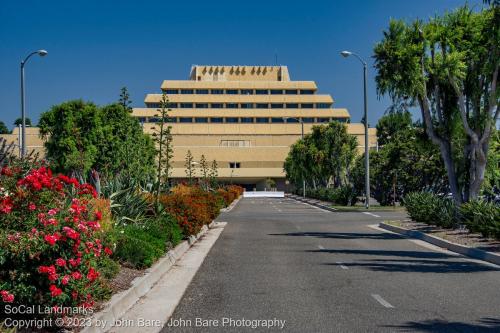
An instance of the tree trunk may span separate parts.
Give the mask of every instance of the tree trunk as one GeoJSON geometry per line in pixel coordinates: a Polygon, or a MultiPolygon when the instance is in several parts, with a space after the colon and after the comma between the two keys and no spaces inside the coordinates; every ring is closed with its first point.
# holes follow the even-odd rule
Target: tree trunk
{"type": "Polygon", "coordinates": [[[478,144],[473,146],[471,154],[471,159],[470,172],[471,178],[469,184],[469,191],[470,199],[477,199],[481,186],[483,182],[487,163],[487,156],[488,144],[478,144]]]}

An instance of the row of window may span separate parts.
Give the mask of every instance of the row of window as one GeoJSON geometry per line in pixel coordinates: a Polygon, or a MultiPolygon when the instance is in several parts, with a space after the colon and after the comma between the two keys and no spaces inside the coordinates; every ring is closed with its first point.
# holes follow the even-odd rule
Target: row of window
{"type": "MultiPolygon", "coordinates": [[[[300,123],[300,120],[305,123],[327,123],[331,121],[348,122],[348,118],[313,117],[303,117],[299,119],[282,117],[169,117],[169,122],[176,123],[300,123]]],[[[142,123],[147,122],[152,123],[156,123],[160,121],[160,118],[154,117],[139,117],[139,121],[142,123]]]]}
{"type": "Polygon", "coordinates": [[[164,90],[167,95],[172,94],[214,94],[221,95],[219,94],[234,95],[295,95],[311,95],[315,93],[315,91],[310,89],[166,89],[164,90]]]}
{"type": "MultiPolygon", "coordinates": [[[[331,108],[332,104],[330,103],[263,103],[168,103],[168,108],[211,108],[218,109],[222,108],[239,109],[237,108],[246,109],[250,109],[254,108],[259,109],[280,109],[284,108],[289,109],[305,108],[309,109],[313,108],[322,109],[326,109],[331,108]]],[[[160,103],[146,103],[148,108],[159,108],[161,107],[160,103]]]]}

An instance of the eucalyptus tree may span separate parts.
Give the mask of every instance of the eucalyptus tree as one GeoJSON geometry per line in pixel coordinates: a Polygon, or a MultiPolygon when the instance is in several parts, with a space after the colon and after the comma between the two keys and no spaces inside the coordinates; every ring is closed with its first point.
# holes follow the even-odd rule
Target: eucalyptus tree
{"type": "Polygon", "coordinates": [[[488,147],[492,131],[499,116],[500,92],[497,84],[500,58],[499,40],[500,14],[497,5],[476,13],[466,6],[441,16],[433,18],[425,23],[419,20],[408,24],[400,20],[391,20],[381,42],[376,45],[374,50],[377,90],[379,94],[387,94],[395,100],[406,99],[419,106],[427,134],[434,144],[438,145],[446,168],[449,187],[455,201],[460,202],[477,197],[484,178],[487,161],[488,147]]]}

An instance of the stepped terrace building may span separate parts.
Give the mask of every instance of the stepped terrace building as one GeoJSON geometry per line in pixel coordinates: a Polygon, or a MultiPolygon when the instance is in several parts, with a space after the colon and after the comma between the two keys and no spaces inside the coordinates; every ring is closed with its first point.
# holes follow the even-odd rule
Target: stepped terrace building
{"type": "MultiPolygon", "coordinates": [[[[358,138],[360,152],[364,149],[364,129],[362,124],[350,124],[350,115],[346,109],[333,108],[333,98],[328,94],[318,94],[315,81],[291,81],[287,66],[192,66],[189,80],[167,80],[162,83],[161,90],[167,94],[171,105],[172,128],[174,152],[172,178],[180,180],[186,177],[185,170],[185,157],[189,149],[197,162],[204,155],[209,162],[216,160],[219,168],[218,173],[220,181],[242,185],[248,190],[260,190],[265,188],[267,179],[273,179],[280,190],[285,189],[285,175],[283,165],[291,145],[301,137],[302,123],[306,134],[315,125],[327,123],[333,120],[348,123],[348,131],[358,138]]],[[[150,133],[158,120],[155,116],[160,105],[161,94],[148,94],[145,99],[146,108],[133,108],[133,115],[139,118],[146,133],[150,133]]],[[[376,147],[375,129],[370,129],[370,146],[376,147]]]]}

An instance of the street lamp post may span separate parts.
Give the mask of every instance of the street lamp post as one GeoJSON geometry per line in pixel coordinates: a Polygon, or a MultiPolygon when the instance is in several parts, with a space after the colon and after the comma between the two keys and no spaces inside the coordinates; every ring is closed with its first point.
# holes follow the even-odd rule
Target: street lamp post
{"type": "Polygon", "coordinates": [[[366,198],[365,203],[365,207],[369,210],[370,187],[369,164],[369,151],[368,128],[367,105],[367,63],[359,56],[355,53],[348,51],[342,51],[341,54],[344,57],[348,57],[351,55],[355,56],[363,65],[364,89],[364,117],[365,139],[365,192],[366,198]]]}
{"type": "MultiPolygon", "coordinates": [[[[294,119],[298,121],[301,125],[301,135],[302,141],[304,138],[304,123],[302,119],[302,118],[284,117],[282,118],[285,120],[290,119],[294,119]]],[[[302,175],[303,179],[303,196],[305,199],[306,195],[306,182],[304,176],[305,175],[302,175]]]]}
{"type": "Polygon", "coordinates": [[[21,158],[24,158],[26,153],[26,125],[25,104],[25,99],[24,76],[24,69],[25,65],[28,60],[32,55],[37,54],[42,57],[49,53],[45,50],[41,49],[33,52],[28,55],[21,63],[21,116],[22,120],[21,137],[21,158]]]}

